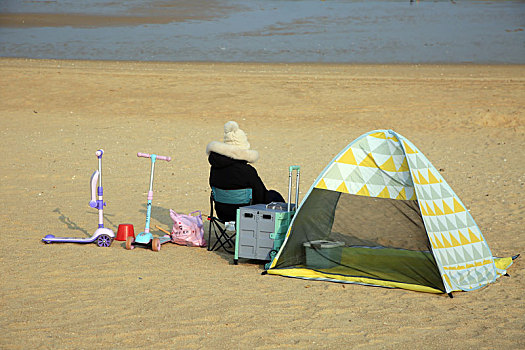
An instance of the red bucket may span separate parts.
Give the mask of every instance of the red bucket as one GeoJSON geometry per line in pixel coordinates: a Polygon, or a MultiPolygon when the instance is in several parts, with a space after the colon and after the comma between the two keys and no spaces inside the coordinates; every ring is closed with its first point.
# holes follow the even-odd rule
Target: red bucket
{"type": "Polygon", "coordinates": [[[117,235],[115,239],[115,240],[120,241],[126,241],[128,236],[129,237],[135,237],[134,232],[134,228],[132,224],[120,224],[118,227],[117,235]]]}

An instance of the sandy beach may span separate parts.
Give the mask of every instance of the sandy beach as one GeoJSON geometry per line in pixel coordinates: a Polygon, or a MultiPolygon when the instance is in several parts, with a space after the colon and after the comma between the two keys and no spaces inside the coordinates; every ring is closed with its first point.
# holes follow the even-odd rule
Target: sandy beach
{"type": "Polygon", "coordinates": [[[287,194],[289,164],[301,165],[300,199],[304,196],[319,173],[342,148],[363,133],[376,129],[392,129],[411,140],[438,169],[469,209],[495,256],[508,256],[525,252],[523,229],[525,217],[525,65],[377,65],[161,63],[0,59],[0,132],[1,168],[0,255],[0,349],[123,349],[146,348],[177,349],[424,349],[525,349],[525,319],[523,258],[518,259],[509,270],[509,275],[478,291],[455,293],[454,298],[411,291],[263,276],[262,262],[243,260],[236,267],[230,254],[168,244],[157,253],[147,249],[125,250],[123,242],[116,241],[107,249],[95,245],[57,244],[45,245],[41,240],[45,235],[89,237],[97,227],[97,211],[89,207],[89,177],[97,168],[96,149],[104,148],[103,177],[105,225],[115,231],[120,223],[133,223],[136,233],[144,229],[150,162],[135,155],[142,152],[171,156],[174,160],[156,164],[152,224],[171,230],[170,208],[178,212],[209,211],[208,165],[205,150],[208,142],[222,139],[223,124],[230,119],[238,122],[261,157],[255,166],[268,187],[287,194]]]}

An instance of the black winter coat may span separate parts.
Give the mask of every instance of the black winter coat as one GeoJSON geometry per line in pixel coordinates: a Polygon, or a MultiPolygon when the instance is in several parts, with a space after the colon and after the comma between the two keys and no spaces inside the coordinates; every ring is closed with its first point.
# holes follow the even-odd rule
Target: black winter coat
{"type": "MultiPolygon", "coordinates": [[[[267,203],[268,191],[258,174],[255,168],[250,165],[246,160],[237,160],[214,152],[210,152],[208,160],[211,166],[210,173],[209,183],[211,187],[215,187],[226,190],[237,189],[252,188],[252,204],[267,203]]],[[[220,219],[227,221],[235,221],[236,211],[237,207],[220,203],[216,203],[215,208],[220,219]]]]}

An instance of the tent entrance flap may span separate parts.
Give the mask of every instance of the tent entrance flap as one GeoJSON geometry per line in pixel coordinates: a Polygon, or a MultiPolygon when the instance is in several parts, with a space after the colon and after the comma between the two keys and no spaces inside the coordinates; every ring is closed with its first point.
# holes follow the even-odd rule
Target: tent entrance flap
{"type": "Polygon", "coordinates": [[[426,286],[445,291],[434,257],[430,251],[430,245],[420,213],[417,201],[367,197],[314,188],[298,213],[286,243],[274,268],[289,268],[294,266],[317,269],[316,265],[310,267],[305,250],[305,243],[322,240],[345,243],[339,255],[329,249],[315,248],[308,251],[310,260],[314,260],[311,254],[318,254],[316,261],[329,261],[333,266],[329,269],[330,273],[345,276],[358,277],[426,286]]]}

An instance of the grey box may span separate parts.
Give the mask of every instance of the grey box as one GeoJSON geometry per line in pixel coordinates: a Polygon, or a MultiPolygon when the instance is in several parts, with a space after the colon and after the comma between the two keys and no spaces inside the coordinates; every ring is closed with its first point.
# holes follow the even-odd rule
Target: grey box
{"type": "Polygon", "coordinates": [[[302,243],[305,249],[306,259],[306,266],[312,268],[327,269],[338,266],[341,262],[342,250],[344,246],[344,242],[334,241],[319,240],[302,243]]]}
{"type": "Polygon", "coordinates": [[[239,208],[237,212],[237,226],[235,252],[235,262],[239,258],[244,258],[271,261],[270,253],[272,250],[280,248],[294,212],[292,209],[289,213],[286,209],[274,208],[270,208],[263,204],[258,204],[239,208]]]}

